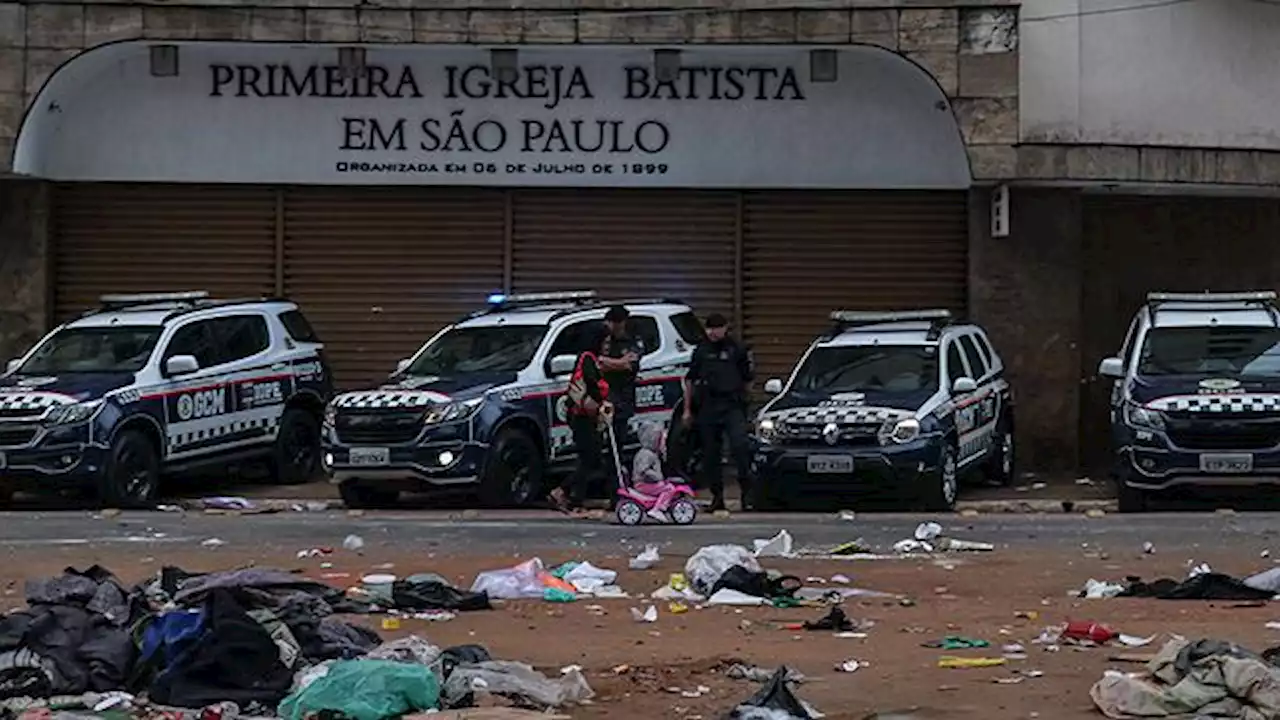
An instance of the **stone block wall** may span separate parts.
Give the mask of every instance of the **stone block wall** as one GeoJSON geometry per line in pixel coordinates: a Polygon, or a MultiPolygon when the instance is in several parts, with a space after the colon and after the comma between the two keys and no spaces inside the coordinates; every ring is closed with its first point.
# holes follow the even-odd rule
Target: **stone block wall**
{"type": "Polygon", "coordinates": [[[769,0],[732,0],[730,10],[708,0],[519,0],[375,0],[369,3],[335,0],[326,8],[308,0],[260,0],[250,3],[203,0],[181,6],[143,3],[88,3],[59,0],[32,1],[25,4],[0,1],[0,173],[11,167],[11,150],[24,112],[51,73],[76,54],[104,43],[135,39],[173,40],[182,39],[291,42],[600,44],[604,43],[679,44],[714,43],[868,43],[899,52],[931,73],[950,99],[969,149],[973,171],[978,180],[1009,179],[1017,166],[1017,8],[984,0],[935,0],[929,9],[912,0],[885,0],[872,8],[860,0],[846,0],[840,8],[822,0],[799,0],[797,9],[771,10],[769,0]]]}
{"type": "Polygon", "coordinates": [[[49,223],[50,196],[48,183],[36,180],[0,178],[0,283],[5,299],[0,305],[0,366],[24,352],[39,339],[49,323],[50,293],[47,259],[49,255],[47,227],[49,223]]]}

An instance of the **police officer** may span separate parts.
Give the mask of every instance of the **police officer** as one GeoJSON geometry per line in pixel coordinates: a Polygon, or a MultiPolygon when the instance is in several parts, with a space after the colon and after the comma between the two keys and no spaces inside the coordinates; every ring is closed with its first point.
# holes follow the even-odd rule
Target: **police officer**
{"type": "Polygon", "coordinates": [[[721,461],[722,438],[727,434],[738,473],[744,511],[751,506],[750,446],[747,427],[746,408],[748,388],[754,376],[749,351],[728,335],[728,322],[722,314],[714,313],[707,317],[705,324],[707,339],[694,350],[684,385],[685,397],[683,419],[686,426],[695,424],[700,435],[703,452],[703,481],[713,494],[711,511],[725,509],[721,461]]]}
{"type": "MultiPolygon", "coordinates": [[[[604,380],[608,383],[610,400],[614,412],[612,424],[615,437],[621,448],[627,441],[630,421],[635,413],[635,388],[640,359],[645,353],[643,342],[630,334],[628,329],[629,311],[625,306],[615,305],[608,310],[605,317],[605,324],[608,332],[599,361],[604,380]]],[[[616,501],[616,488],[611,484],[609,488],[609,508],[614,509],[616,501]]],[[[616,467],[613,476],[616,482],[616,467]]]]}

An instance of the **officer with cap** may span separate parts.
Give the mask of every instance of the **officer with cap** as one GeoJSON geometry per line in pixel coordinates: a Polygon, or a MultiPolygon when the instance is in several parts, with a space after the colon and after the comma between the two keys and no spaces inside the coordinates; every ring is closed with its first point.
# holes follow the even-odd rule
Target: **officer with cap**
{"type": "MultiPolygon", "coordinates": [[[[605,322],[608,332],[599,362],[603,377],[610,389],[609,397],[614,409],[612,425],[617,442],[621,445],[627,441],[630,422],[635,413],[635,389],[640,359],[646,353],[643,342],[629,333],[628,322],[630,315],[628,309],[622,305],[615,305],[606,312],[605,322]]],[[[616,488],[611,488],[609,496],[610,508],[616,504],[616,488]]]]}
{"type": "Polygon", "coordinates": [[[684,385],[685,397],[683,419],[685,426],[696,423],[703,451],[703,482],[713,493],[711,511],[725,509],[722,470],[722,438],[727,435],[737,469],[744,510],[751,508],[751,450],[747,427],[746,406],[748,389],[753,377],[752,362],[749,351],[728,335],[728,321],[722,314],[714,313],[707,317],[705,324],[707,339],[694,350],[684,385]]]}

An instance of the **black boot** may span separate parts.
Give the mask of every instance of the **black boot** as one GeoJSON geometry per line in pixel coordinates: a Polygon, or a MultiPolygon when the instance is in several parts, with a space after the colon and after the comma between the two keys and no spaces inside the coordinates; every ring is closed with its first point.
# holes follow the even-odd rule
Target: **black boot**
{"type": "Polygon", "coordinates": [[[712,513],[728,509],[727,508],[722,494],[714,494],[710,505],[708,511],[712,513]]]}

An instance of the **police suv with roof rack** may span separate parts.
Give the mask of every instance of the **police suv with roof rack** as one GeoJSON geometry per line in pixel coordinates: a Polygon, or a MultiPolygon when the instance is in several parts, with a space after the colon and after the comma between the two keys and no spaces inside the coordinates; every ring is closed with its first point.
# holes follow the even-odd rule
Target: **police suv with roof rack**
{"type": "Polygon", "coordinates": [[[1012,394],[1000,359],[980,326],[954,323],[946,309],[897,312],[833,312],[834,328],[811,344],[785,384],[777,378],[767,381],[765,391],[775,396],[757,416],[757,507],[789,506],[812,494],[824,499],[865,497],[884,494],[910,501],[932,511],[953,509],[963,473],[981,467],[989,479],[1008,484],[1014,474],[1014,420],[1012,394]]]}
{"type": "Polygon", "coordinates": [[[319,469],[319,426],[323,409],[332,394],[331,379],[316,336],[296,304],[282,299],[212,300],[203,292],[102,296],[101,307],[54,329],[21,358],[10,361],[0,386],[0,498],[9,499],[15,490],[48,491],[91,489],[104,506],[143,507],[154,502],[162,474],[224,467],[233,461],[268,460],[276,480],[289,483],[309,481],[319,469]]]}
{"type": "Polygon", "coordinates": [[[690,308],[680,301],[660,299],[600,301],[592,291],[490,296],[488,306],[447,327],[430,339],[380,387],[338,395],[326,410],[323,435],[325,465],[348,507],[384,507],[395,502],[402,491],[478,487],[484,505],[528,504],[540,498],[546,477],[568,470],[576,456],[567,422],[565,390],[585,339],[598,329],[609,306],[622,303],[630,310],[630,331],[645,346],[636,385],[636,419],[667,422],[682,393],[681,386],[694,346],[703,339],[702,328],[690,308]]]}
{"type": "Polygon", "coordinates": [[[1111,398],[1111,426],[1114,454],[1113,474],[1118,486],[1121,512],[1143,511],[1150,494],[1181,486],[1280,485],[1280,309],[1275,291],[1230,293],[1151,293],[1133,318],[1119,355],[1102,360],[1098,374],[1114,380],[1111,398]]]}

